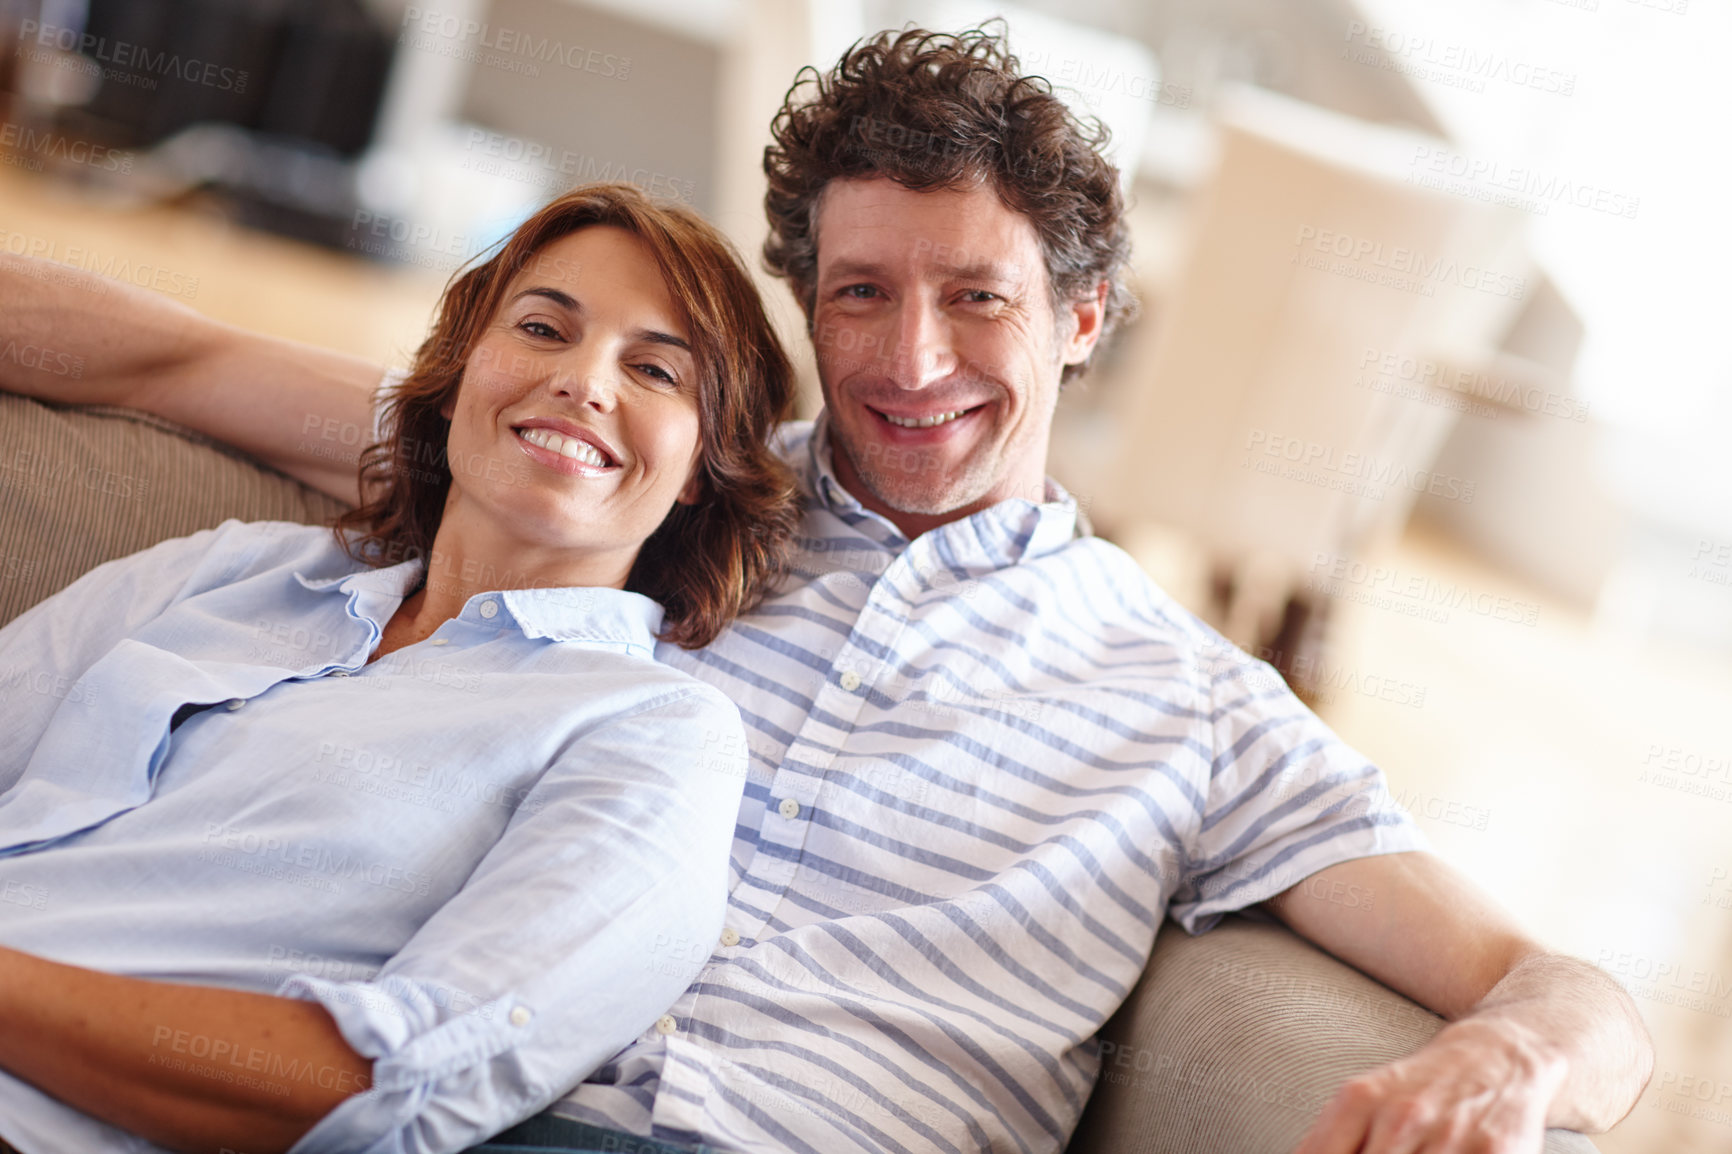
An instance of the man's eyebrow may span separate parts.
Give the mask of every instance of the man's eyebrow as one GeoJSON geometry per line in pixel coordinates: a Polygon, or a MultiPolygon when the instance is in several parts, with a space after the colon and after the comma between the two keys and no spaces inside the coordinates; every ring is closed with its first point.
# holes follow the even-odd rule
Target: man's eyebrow
{"type": "MultiPolygon", "coordinates": [[[[939,266],[944,275],[969,280],[986,280],[998,282],[1016,282],[1022,267],[1014,263],[991,261],[973,261],[967,264],[939,266]]],[[[887,275],[885,266],[875,261],[856,259],[841,259],[830,266],[827,275],[832,280],[856,277],[883,277],[887,275]]]]}
{"type": "MultiPolygon", "coordinates": [[[[533,286],[517,292],[512,298],[514,302],[530,296],[543,297],[580,316],[586,312],[581,302],[560,289],[544,286],[533,286]]],[[[631,334],[634,339],[678,348],[687,352],[691,351],[690,343],[680,336],[660,330],[641,328],[631,334]]]]}

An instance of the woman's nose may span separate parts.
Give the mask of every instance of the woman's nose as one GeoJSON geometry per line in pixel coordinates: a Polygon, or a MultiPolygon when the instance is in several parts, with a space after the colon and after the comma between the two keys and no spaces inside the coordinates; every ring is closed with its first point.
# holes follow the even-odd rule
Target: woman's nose
{"type": "Polygon", "coordinates": [[[580,347],[571,351],[556,370],[549,383],[552,390],[558,395],[566,396],[577,403],[605,412],[614,408],[618,401],[620,386],[617,367],[610,358],[597,351],[586,351],[580,347]]]}

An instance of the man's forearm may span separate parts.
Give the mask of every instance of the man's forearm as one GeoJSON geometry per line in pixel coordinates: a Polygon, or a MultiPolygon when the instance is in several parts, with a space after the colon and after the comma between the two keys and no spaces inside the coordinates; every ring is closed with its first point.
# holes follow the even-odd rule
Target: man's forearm
{"type": "Polygon", "coordinates": [[[1631,1110],[1653,1071],[1653,1053],[1648,1033],[1630,996],[1607,974],[1586,962],[1564,956],[1540,952],[1520,961],[1459,1024],[1489,1023],[1502,1028],[1513,1047],[1561,1060],[1566,1073],[1546,1119],[1549,1126],[1592,1132],[1607,1130],[1631,1110]]]}
{"type": "Polygon", "coordinates": [[[316,1004],[258,994],[122,977],[60,964],[18,951],[0,949],[0,1067],[82,1111],[175,1150],[217,1151],[225,1147],[257,1153],[285,1150],[346,1097],[369,1087],[372,1065],[349,1047],[324,1009],[316,1004]]]}
{"type": "Polygon", "coordinates": [[[144,289],[39,260],[0,255],[0,341],[16,353],[0,359],[0,388],[52,402],[120,405],[152,412],[232,445],[313,486],[347,501],[356,500],[356,458],[371,434],[371,392],[383,369],[358,358],[233,328],[144,289]]]}

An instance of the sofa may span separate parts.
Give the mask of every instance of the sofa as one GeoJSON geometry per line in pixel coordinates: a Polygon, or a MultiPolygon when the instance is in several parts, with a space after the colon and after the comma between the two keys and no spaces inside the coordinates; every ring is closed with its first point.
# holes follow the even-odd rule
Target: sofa
{"type": "MultiPolygon", "coordinates": [[[[1145,975],[1122,1010],[1102,1031],[1102,1076],[1069,1149],[1072,1154],[1289,1154],[1322,1105],[1345,1079],[1414,1050],[1442,1025],[1440,1019],[1274,923],[1254,916],[1236,916],[1195,939],[1171,924],[1162,929],[1145,975]]],[[[234,518],[324,523],[345,506],[192,431],[140,412],[108,407],[55,407],[0,393],[0,625],[104,561],[234,518]]],[[[1596,1148],[1581,1135],[1552,1130],[1544,1147],[1548,1154],[1590,1154],[1596,1148]]]]}

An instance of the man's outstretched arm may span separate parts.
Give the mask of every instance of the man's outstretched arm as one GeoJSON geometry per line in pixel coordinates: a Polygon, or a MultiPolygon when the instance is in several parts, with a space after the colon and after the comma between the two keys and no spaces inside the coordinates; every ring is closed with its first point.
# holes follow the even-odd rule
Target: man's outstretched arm
{"type": "Polygon", "coordinates": [[[17,951],[0,948],[0,1067],[82,1111],[175,1150],[214,1152],[224,1148],[262,1152],[284,1150],[345,1099],[370,1087],[372,1065],[349,1046],[320,1004],[246,992],[142,980],[64,965],[17,951]]]}
{"type": "Polygon", "coordinates": [[[17,354],[0,357],[0,388],[51,402],[120,405],[152,412],[232,445],[322,491],[351,502],[357,500],[355,454],[370,437],[372,392],[384,370],[359,358],[246,331],[220,323],[147,290],[32,258],[0,256],[0,344],[17,354]]]}
{"type": "Polygon", "coordinates": [[[1295,932],[1450,1020],[1431,1042],[1408,1057],[1350,1081],[1322,1112],[1298,1154],[1453,1154],[1470,1151],[1498,1154],[1538,1154],[1547,1126],[1600,1133],[1631,1110],[1654,1068],[1651,1041],[1630,997],[1611,977],[1584,961],[1548,952],[1528,937],[1497,904],[1433,854],[1399,853],[1353,860],[1321,871],[1267,903],[1295,932]],[[1373,892],[1372,905],[1351,907],[1327,900],[1337,882],[1373,892]]]}

